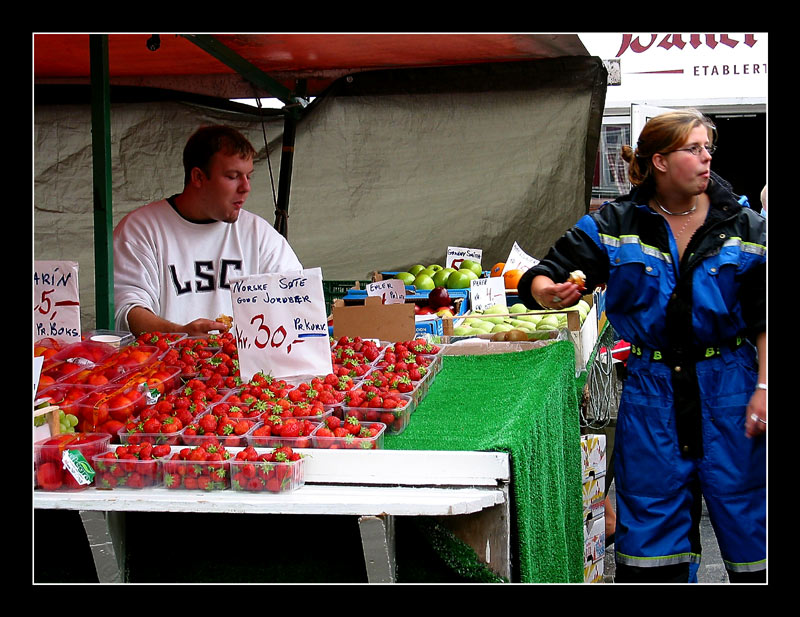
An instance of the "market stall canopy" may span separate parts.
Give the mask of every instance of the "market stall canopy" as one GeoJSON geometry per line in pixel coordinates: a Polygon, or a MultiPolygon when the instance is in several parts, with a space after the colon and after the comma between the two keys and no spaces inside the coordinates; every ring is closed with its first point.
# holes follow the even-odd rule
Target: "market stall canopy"
{"type": "Polygon", "coordinates": [[[183,185],[182,150],[189,135],[202,124],[226,123],[242,131],[257,148],[256,169],[246,208],[270,221],[289,220],[287,236],[304,267],[322,267],[325,280],[362,280],[373,270],[403,270],[413,264],[442,262],[449,246],[482,249],[486,268],[506,259],[515,242],[531,256],[541,259],[552,242],[588,210],[607,82],[603,61],[588,54],[576,35],[390,34],[305,35],[160,35],[157,51],[151,34],[108,35],[108,78],[111,85],[109,165],[111,208],[105,210],[102,230],[93,221],[92,108],[87,92],[91,80],[89,35],[35,35],[34,56],[34,258],[79,262],[82,322],[89,329],[95,318],[94,282],[111,278],[91,248],[130,210],[181,191],[183,185]],[[228,99],[274,96],[277,90],[292,113],[231,104],[228,99]],[[286,118],[299,109],[291,166],[284,164],[286,118]],[[279,198],[286,168],[291,172],[290,207],[281,212],[279,198]],[[289,105],[295,96],[315,97],[313,102],[289,105]],[[146,97],[119,96],[132,90],[146,92],[146,97]]]}
{"type": "MultiPolygon", "coordinates": [[[[170,88],[207,95],[229,98],[253,97],[252,86],[238,70],[245,65],[270,77],[286,89],[293,90],[297,79],[305,79],[307,96],[317,96],[335,80],[349,73],[380,69],[463,65],[477,63],[522,61],[569,56],[587,56],[588,52],[576,34],[358,34],[304,34],[279,33],[275,34],[213,34],[209,35],[149,34],[108,34],[109,76],[112,84],[170,88]]],[[[87,83],[90,77],[89,34],[43,34],[34,35],[34,76],[37,83],[87,83]]]]}

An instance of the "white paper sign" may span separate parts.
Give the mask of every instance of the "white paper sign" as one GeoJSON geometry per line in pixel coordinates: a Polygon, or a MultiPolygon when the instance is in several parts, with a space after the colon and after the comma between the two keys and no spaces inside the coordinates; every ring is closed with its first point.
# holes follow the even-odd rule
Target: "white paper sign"
{"type": "Polygon", "coordinates": [[[34,261],[34,340],[49,337],[68,342],[79,341],[81,332],[80,321],[80,310],[78,278],[78,263],[69,261],[34,261]]]}
{"type": "Polygon", "coordinates": [[[33,396],[34,402],[36,399],[36,395],[44,359],[43,356],[34,356],[33,362],[34,368],[33,396]]]}
{"type": "Polygon", "coordinates": [[[385,280],[369,283],[366,288],[368,296],[378,296],[382,298],[382,303],[385,304],[405,303],[406,293],[406,288],[404,282],[398,279],[389,279],[385,280]]]}
{"type": "Polygon", "coordinates": [[[474,279],[470,281],[470,307],[476,311],[481,311],[491,306],[499,304],[507,305],[504,281],[502,277],[491,277],[482,279],[474,279]]]}
{"type": "Polygon", "coordinates": [[[235,338],[237,342],[240,372],[243,380],[250,380],[255,373],[262,371],[281,378],[311,375],[325,375],[332,372],[329,335],[322,282],[322,273],[320,267],[291,272],[262,274],[234,280],[231,284],[235,338]]]}
{"type": "Polygon", "coordinates": [[[519,246],[517,242],[515,242],[507,259],[502,273],[512,270],[517,269],[525,271],[539,263],[539,260],[526,254],[519,246]]]}
{"type": "Polygon", "coordinates": [[[461,267],[461,263],[465,260],[470,260],[481,263],[482,255],[482,249],[478,249],[458,247],[448,247],[446,262],[445,267],[453,268],[457,270],[461,267]]]}

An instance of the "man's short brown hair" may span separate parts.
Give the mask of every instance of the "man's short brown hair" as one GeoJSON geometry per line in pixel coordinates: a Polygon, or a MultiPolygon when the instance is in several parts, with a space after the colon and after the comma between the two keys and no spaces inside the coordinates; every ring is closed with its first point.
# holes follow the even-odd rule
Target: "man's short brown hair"
{"type": "Polygon", "coordinates": [[[192,170],[197,166],[207,177],[209,173],[209,164],[212,156],[218,152],[223,152],[230,155],[238,155],[245,159],[250,159],[256,156],[256,150],[245,136],[237,130],[223,125],[212,125],[199,128],[188,140],[183,152],[183,163],[185,174],[184,184],[190,183],[192,170]]]}

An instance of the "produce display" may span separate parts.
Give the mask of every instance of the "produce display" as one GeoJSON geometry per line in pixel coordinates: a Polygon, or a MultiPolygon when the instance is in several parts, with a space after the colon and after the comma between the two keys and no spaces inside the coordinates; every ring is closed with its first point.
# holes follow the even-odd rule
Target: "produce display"
{"type": "MultiPolygon", "coordinates": [[[[231,460],[238,451],[256,451],[261,457],[267,447],[283,453],[310,448],[382,449],[384,433],[402,433],[438,366],[441,348],[421,338],[398,342],[375,341],[358,337],[343,337],[329,341],[333,373],[289,381],[260,372],[245,383],[239,375],[236,345],[231,335],[188,337],[182,334],[155,332],[143,334],[120,348],[88,341],[65,345],[49,341],[37,342],[34,352],[46,357],[49,378],[40,381],[36,405],[59,410],[62,434],[51,437],[70,451],[81,452],[93,481],[80,485],[66,469],[55,460],[36,460],[37,489],[48,490],[93,486],[99,489],[158,487],[217,491],[230,488],[231,460]],[[94,449],[79,450],[99,438],[103,441],[94,449]]],[[[235,484],[233,489],[278,492],[302,486],[302,474],[296,470],[276,472],[264,466],[247,484],[235,484]]],[[[260,464],[290,463],[299,460],[278,461],[263,459],[260,464]]]]}
{"type": "Polygon", "coordinates": [[[209,440],[194,447],[186,447],[174,452],[163,460],[163,486],[169,489],[197,490],[206,491],[223,490],[230,487],[230,465],[229,460],[233,457],[224,446],[213,440],[209,440]]]}
{"type": "Polygon", "coordinates": [[[509,307],[503,304],[493,305],[481,311],[473,311],[464,317],[453,329],[453,336],[471,336],[492,335],[492,340],[505,341],[536,340],[553,331],[567,328],[567,312],[574,311],[578,313],[582,325],[592,307],[582,298],[575,306],[558,311],[531,311],[523,303],[517,303],[509,307]]]}
{"type": "Polygon", "coordinates": [[[96,473],[95,486],[100,489],[130,488],[135,489],[146,488],[158,486],[162,483],[163,477],[162,458],[169,455],[172,449],[167,445],[155,445],[146,442],[133,445],[121,445],[92,457],[92,463],[96,473]]]}
{"type": "Polygon", "coordinates": [[[406,271],[395,273],[394,278],[401,280],[408,286],[413,286],[420,290],[431,290],[438,286],[447,289],[466,289],[470,287],[470,281],[483,275],[481,263],[465,258],[458,269],[434,264],[427,266],[416,264],[412,266],[406,271]]]}
{"type": "Polygon", "coordinates": [[[269,452],[258,452],[255,447],[249,446],[238,452],[230,461],[231,473],[231,485],[234,490],[261,492],[281,493],[296,490],[304,485],[304,458],[290,447],[286,446],[279,447],[269,452]]]}
{"type": "MultiPolygon", "coordinates": [[[[38,490],[77,490],[92,485],[99,489],[157,487],[206,491],[227,489],[278,492],[302,487],[302,459],[295,449],[381,449],[384,435],[401,433],[413,420],[413,414],[441,367],[442,347],[420,337],[402,341],[378,341],[354,337],[330,338],[332,373],[289,380],[258,372],[245,382],[239,372],[236,342],[230,333],[195,338],[175,333],[149,332],[118,348],[85,339],[69,345],[46,339],[35,343],[34,354],[44,358],[35,405],[57,411],[60,422],[47,425],[60,433],[36,444],[35,485],[38,490]],[[77,461],[67,470],[67,459],[77,461]]],[[[467,314],[454,330],[455,336],[490,336],[498,340],[527,340],[566,326],[566,311],[529,311],[522,304],[500,305],[467,314]]],[[[421,276],[438,277],[428,296],[428,313],[454,310],[446,283],[461,271],[412,267],[416,281],[421,276]]],[[[583,300],[573,308],[584,321],[590,306],[583,300]]],[[[461,269],[479,277],[480,265],[464,262],[461,269]]],[[[44,415],[39,415],[34,424],[45,425],[44,415]]]]}

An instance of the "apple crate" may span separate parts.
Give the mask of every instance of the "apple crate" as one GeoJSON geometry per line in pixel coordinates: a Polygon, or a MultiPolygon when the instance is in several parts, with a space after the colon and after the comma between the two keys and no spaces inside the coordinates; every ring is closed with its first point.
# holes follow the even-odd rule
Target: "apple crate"
{"type": "Polygon", "coordinates": [[[302,457],[294,461],[280,461],[260,460],[252,461],[231,459],[230,464],[231,486],[234,490],[254,492],[280,493],[291,492],[303,486],[305,482],[305,462],[302,457]]]}
{"type": "Polygon", "coordinates": [[[124,455],[120,456],[120,447],[94,456],[92,462],[96,474],[94,484],[95,488],[103,490],[122,489],[136,489],[151,488],[162,485],[163,480],[163,467],[162,460],[156,457],[146,458],[128,458],[124,455]]]}
{"type": "Polygon", "coordinates": [[[104,433],[66,433],[46,438],[34,443],[34,459],[35,487],[40,490],[55,491],[78,491],[89,487],[93,482],[95,473],[91,463],[93,456],[106,450],[111,440],[111,436],[104,433]]]}

